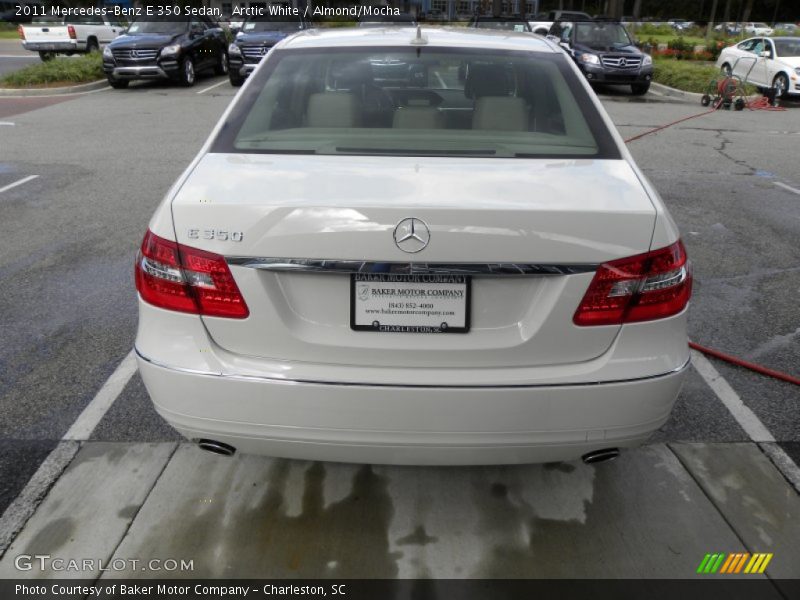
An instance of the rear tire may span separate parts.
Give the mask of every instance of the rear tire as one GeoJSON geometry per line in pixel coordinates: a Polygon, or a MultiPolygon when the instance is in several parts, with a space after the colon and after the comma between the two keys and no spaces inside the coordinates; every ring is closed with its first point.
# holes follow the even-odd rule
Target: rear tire
{"type": "Polygon", "coordinates": [[[722,74],[726,77],[730,77],[732,74],[732,69],[730,65],[728,63],[724,63],[721,67],[720,69],[722,74]]]}
{"type": "Polygon", "coordinates": [[[54,52],[44,51],[40,51],[39,54],[40,59],[44,62],[46,62],[52,60],[56,56],[54,52]]]}
{"type": "Polygon", "coordinates": [[[185,87],[192,87],[196,81],[196,74],[192,57],[186,56],[181,63],[179,78],[179,83],[185,87]]]}
{"type": "Polygon", "coordinates": [[[120,79],[116,79],[109,76],[107,79],[110,86],[115,89],[123,89],[127,88],[129,84],[129,80],[120,79]]]}
{"type": "Polygon", "coordinates": [[[709,94],[704,94],[701,99],[701,105],[705,107],[709,106],[711,102],[711,98],[709,94]]]}
{"type": "Polygon", "coordinates": [[[96,39],[90,38],[87,42],[85,50],[86,54],[99,51],[99,45],[96,39]]]}
{"type": "Polygon", "coordinates": [[[642,84],[632,84],[631,86],[632,94],[638,96],[644,95],[648,92],[650,87],[650,82],[642,84]]]}

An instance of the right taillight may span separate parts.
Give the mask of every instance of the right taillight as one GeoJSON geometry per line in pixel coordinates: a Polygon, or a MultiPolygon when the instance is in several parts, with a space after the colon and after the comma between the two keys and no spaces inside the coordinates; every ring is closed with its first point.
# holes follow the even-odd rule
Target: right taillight
{"type": "Polygon", "coordinates": [[[24,30],[22,25],[19,25],[17,30],[20,38],[22,41],[26,40],[24,30]]]}
{"type": "Polygon", "coordinates": [[[642,254],[605,263],[599,267],[573,318],[573,322],[578,326],[611,325],[652,320],[672,316],[682,311],[690,299],[692,287],[691,265],[682,242],[678,241],[670,246],[642,254]]]}
{"type": "Polygon", "coordinates": [[[77,39],[76,31],[73,25],[68,25],[67,28],[69,37],[72,39],[77,39]]]}
{"type": "Polygon", "coordinates": [[[180,244],[157,236],[148,230],[137,256],[135,271],[136,287],[143,300],[153,305],[170,310],[216,317],[247,318],[249,311],[223,256],[180,244]]]}

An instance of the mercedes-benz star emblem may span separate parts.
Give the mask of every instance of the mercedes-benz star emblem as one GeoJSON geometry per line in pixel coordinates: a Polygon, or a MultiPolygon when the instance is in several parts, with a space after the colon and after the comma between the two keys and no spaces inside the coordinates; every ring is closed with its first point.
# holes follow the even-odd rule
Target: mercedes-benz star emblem
{"type": "Polygon", "coordinates": [[[136,49],[132,49],[130,52],[130,56],[133,58],[137,58],[138,56],[138,52],[136,49]]]}
{"type": "Polygon", "coordinates": [[[619,66],[621,67],[625,67],[627,66],[627,62],[626,58],[622,57],[619,60],[619,66]]]}
{"type": "Polygon", "coordinates": [[[394,240],[399,249],[408,253],[417,253],[424,249],[428,244],[430,240],[430,232],[428,227],[422,220],[415,218],[407,218],[400,221],[395,228],[394,233],[394,240]]]}

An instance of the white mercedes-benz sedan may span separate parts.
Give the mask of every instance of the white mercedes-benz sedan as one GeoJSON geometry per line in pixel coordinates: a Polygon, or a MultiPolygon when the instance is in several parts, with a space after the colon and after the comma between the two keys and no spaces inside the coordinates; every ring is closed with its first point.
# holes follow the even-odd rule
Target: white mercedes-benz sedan
{"type": "Polygon", "coordinates": [[[302,32],[279,43],[249,78],[194,161],[171,189],[150,222],[135,264],[140,316],[136,347],[141,374],[159,414],[180,432],[209,451],[350,462],[409,464],[490,464],[604,459],[642,442],[668,419],[689,363],[685,321],[693,277],[675,223],[634,161],[585,79],[560,47],[544,39],[509,32],[363,28],[302,32]]]}

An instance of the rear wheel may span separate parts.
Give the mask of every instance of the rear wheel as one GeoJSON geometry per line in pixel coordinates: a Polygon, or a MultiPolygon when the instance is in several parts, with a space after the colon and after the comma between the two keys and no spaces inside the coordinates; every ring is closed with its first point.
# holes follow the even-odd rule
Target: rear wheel
{"type": "Polygon", "coordinates": [[[221,52],[219,56],[218,61],[214,69],[215,75],[224,75],[228,74],[229,68],[227,53],[221,52]]]}
{"type": "Polygon", "coordinates": [[[88,53],[95,52],[99,51],[99,45],[96,39],[92,38],[91,38],[87,40],[86,49],[85,51],[88,55],[88,53]]]}
{"type": "Polygon", "coordinates": [[[780,73],[773,80],[773,88],[775,91],[775,95],[777,99],[783,97],[787,94],[789,87],[789,83],[788,79],[784,73],[780,73]]]}
{"type": "Polygon", "coordinates": [[[55,56],[55,52],[41,51],[39,53],[40,59],[44,62],[45,62],[52,60],[55,56]]]}
{"type": "Polygon", "coordinates": [[[631,85],[632,95],[643,95],[647,93],[650,87],[650,83],[633,84],[631,85]]]}
{"type": "Polygon", "coordinates": [[[190,87],[194,85],[196,80],[196,75],[192,58],[187,55],[182,62],[179,77],[180,84],[186,87],[190,87]]]}
{"type": "Polygon", "coordinates": [[[732,70],[731,66],[727,63],[724,63],[721,67],[721,71],[724,76],[728,77],[732,75],[732,70]]]}
{"type": "Polygon", "coordinates": [[[129,80],[117,79],[109,76],[107,79],[112,88],[117,89],[123,89],[127,88],[129,84],[129,80]]]}

